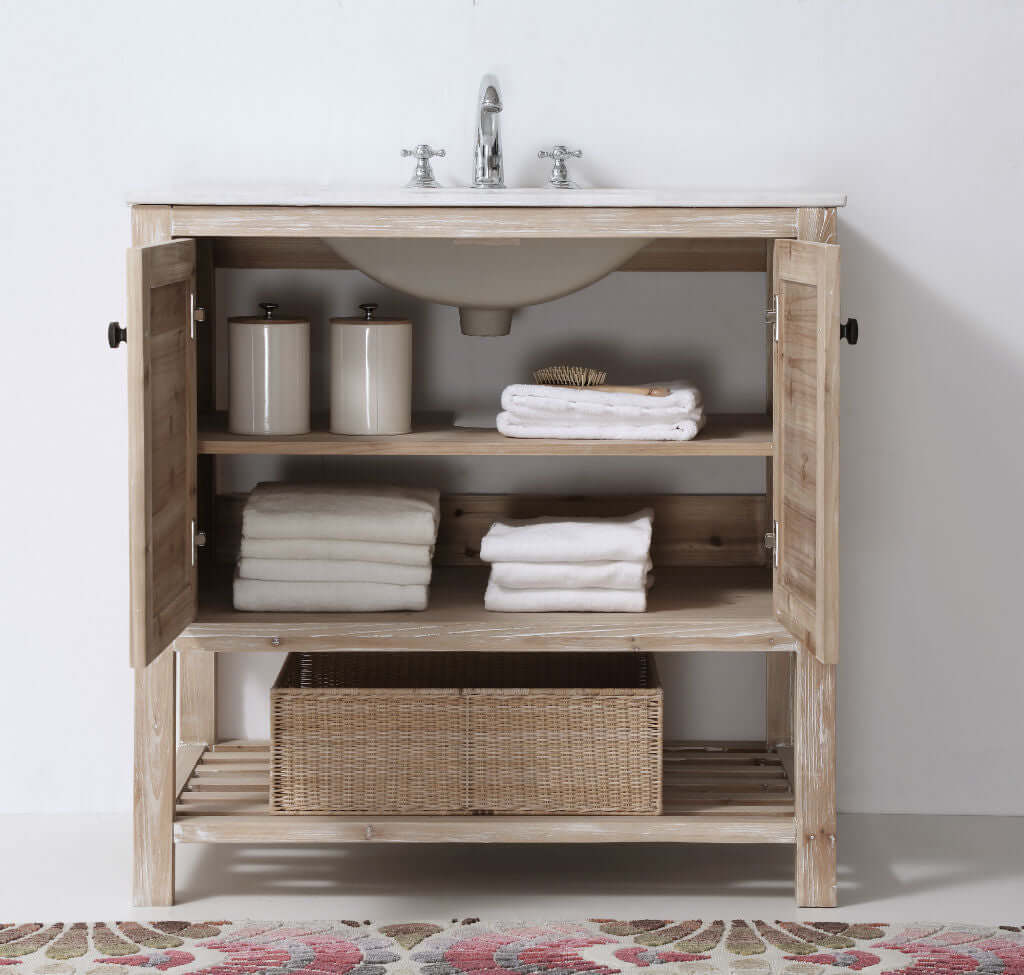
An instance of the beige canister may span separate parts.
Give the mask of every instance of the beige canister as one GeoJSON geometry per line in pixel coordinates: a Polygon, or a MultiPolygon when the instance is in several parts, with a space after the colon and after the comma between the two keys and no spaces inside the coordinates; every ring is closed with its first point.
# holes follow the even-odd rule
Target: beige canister
{"type": "Polygon", "coordinates": [[[249,435],[290,435],[310,432],[310,325],[307,319],[295,317],[274,317],[277,304],[263,301],[259,306],[263,311],[262,316],[242,316],[229,318],[230,391],[229,404],[229,429],[231,433],[249,435]]]}
{"type": "Polygon", "coordinates": [[[411,432],[412,340],[412,323],[403,319],[379,319],[375,318],[376,304],[369,303],[358,306],[364,312],[361,318],[331,318],[330,323],[330,429],[332,433],[355,435],[383,434],[387,436],[411,432]]]}

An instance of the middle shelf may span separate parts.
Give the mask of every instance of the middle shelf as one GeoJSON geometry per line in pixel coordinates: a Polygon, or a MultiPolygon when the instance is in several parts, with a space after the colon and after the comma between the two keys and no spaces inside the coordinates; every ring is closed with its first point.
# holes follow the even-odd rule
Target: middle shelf
{"type": "Polygon", "coordinates": [[[197,618],[175,641],[176,650],[321,652],[338,650],[427,651],[434,649],[470,651],[683,651],[796,652],[797,641],[773,616],[770,570],[754,567],[659,568],[646,613],[494,613],[482,608],[488,569],[468,566],[435,568],[429,608],[422,612],[357,613],[276,613],[236,611],[231,604],[230,571],[221,571],[202,589],[197,618]]]}
{"type": "Polygon", "coordinates": [[[705,456],[766,457],[773,455],[772,422],[766,414],[715,414],[708,417],[705,428],[693,441],[682,441],[521,439],[503,436],[494,429],[452,426],[450,416],[424,415],[415,417],[412,433],[392,436],[348,436],[328,433],[325,418],[319,418],[312,433],[288,436],[253,436],[228,433],[226,413],[200,416],[198,435],[198,452],[202,454],[243,455],[296,455],[316,456],[341,455],[474,456],[486,455],[575,456],[705,456]]]}

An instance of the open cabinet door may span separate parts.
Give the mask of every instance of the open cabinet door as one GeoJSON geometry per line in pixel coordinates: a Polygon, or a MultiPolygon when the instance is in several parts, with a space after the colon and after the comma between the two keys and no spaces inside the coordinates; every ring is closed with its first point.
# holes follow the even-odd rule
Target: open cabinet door
{"type": "Polygon", "coordinates": [[[777,302],[774,384],[774,429],[775,451],[774,503],[776,530],[774,604],[777,617],[822,663],[834,664],[838,657],[839,574],[838,565],[839,451],[839,246],[790,240],[779,240],[774,247],[774,279],[777,302]]]}
{"type": "Polygon", "coordinates": [[[162,653],[195,617],[197,595],[194,532],[196,493],[196,416],[194,316],[196,242],[184,239],[130,249],[127,256],[130,443],[130,547],[131,663],[142,668],[162,653]]]}

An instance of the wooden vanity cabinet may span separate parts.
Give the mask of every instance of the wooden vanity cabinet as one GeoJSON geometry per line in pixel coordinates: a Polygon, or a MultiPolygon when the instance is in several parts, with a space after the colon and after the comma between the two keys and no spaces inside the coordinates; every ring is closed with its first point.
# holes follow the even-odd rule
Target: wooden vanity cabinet
{"type": "MultiPolygon", "coordinates": [[[[835,243],[837,197],[810,196],[749,206],[726,200],[633,206],[218,205],[157,203],[132,206],[133,244],[128,253],[127,353],[129,358],[131,571],[131,662],[135,669],[134,904],[159,906],[174,902],[174,842],[726,842],[794,844],[796,897],[802,907],[836,904],[835,673],[838,650],[839,247],[835,243]],[[321,431],[299,437],[241,438],[228,434],[213,410],[214,267],[346,267],[323,242],[323,237],[591,237],[611,234],[654,238],[623,270],[767,270],[769,399],[763,416],[712,417],[702,437],[688,443],[517,441],[484,432],[422,425],[407,437],[336,437],[321,431]],[[491,649],[760,652],[766,659],[766,738],[757,742],[665,742],[665,813],[656,817],[271,816],[267,807],[268,744],[217,741],[215,711],[215,656],[217,652],[349,649],[491,649]],[[228,529],[213,473],[216,454],[574,455],[739,456],[766,458],[765,495],[670,499],[674,535],[660,563],[686,578],[691,597],[673,600],[672,589],[644,616],[552,614],[484,614],[479,571],[457,552],[473,548],[459,535],[446,549],[445,590],[424,614],[246,614],[232,611],[215,553],[228,529]],[[466,621],[488,621],[487,646],[466,637],[466,621]]],[[[478,497],[458,502],[462,511],[515,510],[516,499],[478,497]]],[[[453,532],[478,532],[469,516],[453,532]]],[[[763,323],[751,322],[751,339],[758,342],[763,323]]]]}

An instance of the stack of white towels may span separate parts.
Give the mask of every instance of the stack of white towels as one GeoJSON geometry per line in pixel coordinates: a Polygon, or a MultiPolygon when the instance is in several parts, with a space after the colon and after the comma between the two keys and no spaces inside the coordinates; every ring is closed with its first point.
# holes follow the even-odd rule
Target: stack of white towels
{"type": "Polygon", "coordinates": [[[501,612],[645,612],[648,587],[652,584],[650,549],[654,511],[648,508],[626,517],[593,519],[548,517],[495,522],[481,541],[480,559],[492,565],[485,597],[485,609],[501,612]]]}
{"type": "Polygon", "coordinates": [[[383,485],[300,484],[262,483],[251,492],[243,512],[241,548],[233,589],[235,609],[251,611],[370,612],[426,609],[439,517],[439,491],[383,485]]]}
{"type": "Polygon", "coordinates": [[[702,395],[696,386],[684,379],[652,384],[669,389],[668,395],[655,397],[645,394],[548,385],[515,384],[504,388],[501,400],[502,411],[497,417],[496,425],[499,432],[508,437],[531,438],[671,441],[687,441],[697,436],[705,422],[702,395]]]}

